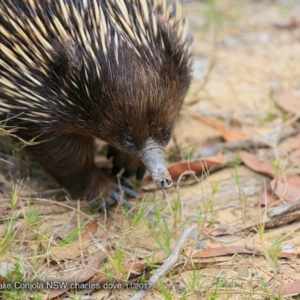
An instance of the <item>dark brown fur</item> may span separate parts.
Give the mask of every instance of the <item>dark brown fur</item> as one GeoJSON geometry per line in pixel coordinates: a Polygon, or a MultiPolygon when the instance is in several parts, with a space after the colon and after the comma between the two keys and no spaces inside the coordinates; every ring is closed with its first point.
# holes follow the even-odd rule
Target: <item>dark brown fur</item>
{"type": "MultiPolygon", "coordinates": [[[[6,124],[19,127],[18,134],[21,138],[28,140],[34,139],[41,144],[29,147],[29,150],[40,163],[59,183],[69,191],[74,198],[79,197],[93,199],[100,196],[105,197],[112,188],[111,181],[106,173],[96,168],[94,161],[94,137],[100,138],[127,155],[140,157],[146,142],[150,137],[159,147],[164,148],[169,140],[184,97],[190,83],[190,59],[188,54],[184,54],[183,45],[178,43],[178,38],[169,25],[158,16],[157,19],[159,38],[164,41],[165,49],[158,42],[152,50],[140,45],[139,56],[124,43],[118,49],[118,63],[116,59],[113,45],[106,56],[100,51],[95,51],[100,68],[101,80],[96,75],[96,65],[92,56],[86,55],[87,65],[82,58],[86,47],[79,42],[75,43],[74,39],[61,40],[56,36],[49,35],[48,39],[53,48],[52,59],[44,58],[48,73],[44,75],[39,69],[29,69],[31,74],[41,82],[42,86],[35,86],[26,82],[22,75],[22,70],[12,66],[20,72],[20,77],[11,74],[10,80],[22,90],[22,86],[29,88],[37,94],[47,99],[47,104],[37,101],[32,108],[22,104],[3,89],[0,82],[0,98],[1,102],[12,106],[8,115],[12,118],[6,124]],[[32,122],[34,110],[39,122],[32,122]],[[89,73],[89,79],[84,75],[89,73]],[[157,60],[163,61],[160,65],[157,60]]],[[[28,2],[18,0],[12,6],[19,7],[19,17],[24,23],[31,15],[26,6],[28,2]]],[[[60,15],[53,4],[51,13],[45,1],[40,2],[48,17],[43,16],[41,11],[36,12],[47,26],[52,14],[60,15]]],[[[0,16],[0,22],[13,36],[18,33],[0,16]]],[[[12,48],[12,42],[0,35],[0,43],[12,48]]],[[[8,76],[4,67],[0,65],[0,76],[8,76]]],[[[0,59],[9,62],[5,54],[0,51],[0,59]]],[[[0,9],[6,1],[0,0],[0,9]]],[[[34,33],[27,31],[28,36],[34,33]]],[[[54,4],[55,0],[49,2],[54,4]]],[[[32,47],[23,43],[27,47],[32,47]]]]}

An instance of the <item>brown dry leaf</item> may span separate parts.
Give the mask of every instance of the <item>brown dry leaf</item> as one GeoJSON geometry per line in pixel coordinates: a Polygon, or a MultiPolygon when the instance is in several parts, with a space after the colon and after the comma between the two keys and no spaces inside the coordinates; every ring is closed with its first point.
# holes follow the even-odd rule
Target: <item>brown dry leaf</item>
{"type": "Polygon", "coordinates": [[[230,129],[226,128],[223,124],[217,121],[200,116],[190,111],[187,111],[189,115],[203,123],[220,131],[224,140],[230,142],[242,140],[247,140],[252,139],[250,135],[241,131],[237,129],[230,129]]]}
{"type": "MultiPolygon", "coordinates": [[[[94,254],[88,262],[86,266],[85,266],[67,280],[70,282],[75,282],[80,283],[85,282],[93,277],[97,272],[99,268],[99,263],[106,258],[106,254],[104,251],[100,250],[95,253],[94,254]]],[[[52,299],[68,291],[68,289],[63,289],[59,290],[52,290],[47,294],[47,298],[45,299],[52,299]]]]}
{"type": "Polygon", "coordinates": [[[287,258],[296,257],[300,254],[296,253],[293,253],[281,251],[278,253],[277,252],[277,256],[280,258],[287,258]]]}
{"type": "Polygon", "coordinates": [[[98,273],[96,274],[89,280],[86,282],[93,283],[98,283],[99,285],[103,285],[103,284],[108,282],[109,280],[105,274],[103,273],[98,273]]]}
{"type": "Polygon", "coordinates": [[[107,256],[105,252],[101,250],[100,250],[95,253],[94,254],[88,262],[87,265],[78,272],[71,277],[70,279],[71,281],[80,282],[84,282],[88,280],[98,272],[99,266],[100,261],[103,261],[107,256]]]}
{"type": "Polygon", "coordinates": [[[291,113],[294,115],[300,115],[300,103],[299,99],[290,94],[286,92],[278,94],[277,99],[277,103],[280,107],[286,111],[291,113]]]}
{"type": "Polygon", "coordinates": [[[136,272],[140,272],[144,270],[148,265],[145,260],[139,260],[141,261],[137,261],[126,264],[124,267],[126,270],[136,272]]]}
{"type": "Polygon", "coordinates": [[[173,179],[178,179],[183,172],[188,171],[193,171],[197,174],[201,173],[202,171],[207,170],[215,166],[220,166],[225,165],[226,161],[224,157],[220,152],[218,155],[206,158],[196,160],[192,161],[184,161],[177,163],[173,165],[168,168],[170,174],[173,179]]]}
{"type": "Polygon", "coordinates": [[[81,239],[82,245],[80,245],[78,241],[75,245],[73,244],[69,246],[63,247],[59,247],[53,250],[52,254],[56,256],[60,259],[73,259],[80,256],[81,254],[81,247],[85,244],[87,244],[95,233],[97,229],[98,222],[99,221],[95,220],[89,224],[85,230],[81,235],[81,239]]]}
{"type": "MultiPolygon", "coordinates": [[[[262,251],[247,249],[243,246],[230,246],[228,247],[222,247],[208,248],[197,251],[192,254],[192,258],[211,258],[215,257],[222,256],[237,254],[246,254],[265,255],[262,251]]],[[[295,257],[299,254],[295,253],[290,253],[281,251],[277,254],[278,258],[286,258],[295,257]]]]}
{"type": "Polygon", "coordinates": [[[205,258],[221,256],[237,254],[257,254],[257,252],[256,251],[252,251],[247,249],[243,246],[231,246],[229,247],[222,247],[208,248],[194,252],[192,255],[192,258],[205,258]]]}
{"type": "Polygon", "coordinates": [[[126,278],[130,279],[139,275],[142,275],[145,270],[147,269],[148,265],[146,261],[142,260],[138,261],[137,261],[126,264],[124,267],[128,272],[128,275],[130,275],[126,278]]]}
{"type": "Polygon", "coordinates": [[[277,197],[284,199],[288,201],[294,201],[299,199],[300,197],[300,177],[296,175],[289,175],[287,176],[273,179],[270,183],[270,187],[277,197]]]}
{"type": "Polygon", "coordinates": [[[249,140],[250,138],[251,137],[247,134],[240,131],[236,129],[233,129],[229,130],[225,128],[221,129],[223,130],[219,129],[220,130],[225,141],[230,142],[242,140],[249,140]]]}
{"type": "Polygon", "coordinates": [[[262,206],[269,206],[279,201],[275,198],[271,189],[267,189],[263,188],[259,193],[259,204],[262,206]]]}
{"type": "Polygon", "coordinates": [[[271,166],[268,165],[257,160],[254,155],[244,151],[241,151],[240,154],[242,160],[244,164],[252,170],[257,172],[265,174],[272,177],[275,177],[275,173],[271,166]]]}
{"type": "Polygon", "coordinates": [[[273,294],[275,295],[290,296],[294,296],[300,294],[300,280],[289,283],[284,283],[280,285],[275,289],[274,288],[273,294]]]}
{"type": "Polygon", "coordinates": [[[299,27],[300,25],[300,20],[294,17],[293,17],[286,23],[281,23],[283,24],[277,23],[276,22],[273,26],[278,29],[283,30],[293,30],[299,27]]]}

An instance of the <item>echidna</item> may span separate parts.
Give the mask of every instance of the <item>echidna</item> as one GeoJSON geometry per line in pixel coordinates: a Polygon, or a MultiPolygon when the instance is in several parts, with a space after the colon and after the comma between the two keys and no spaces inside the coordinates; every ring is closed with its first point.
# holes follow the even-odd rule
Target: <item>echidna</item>
{"type": "Polygon", "coordinates": [[[143,162],[159,188],[168,188],[172,182],[163,157],[163,150],[170,138],[178,114],[191,79],[191,67],[188,37],[181,7],[177,1],[159,0],[0,0],[0,112],[6,125],[18,127],[17,136],[28,141],[33,139],[36,143],[28,149],[45,169],[74,197],[93,199],[101,197],[106,199],[113,189],[112,180],[94,165],[94,138],[99,138],[120,151],[138,157],[143,162]]]}

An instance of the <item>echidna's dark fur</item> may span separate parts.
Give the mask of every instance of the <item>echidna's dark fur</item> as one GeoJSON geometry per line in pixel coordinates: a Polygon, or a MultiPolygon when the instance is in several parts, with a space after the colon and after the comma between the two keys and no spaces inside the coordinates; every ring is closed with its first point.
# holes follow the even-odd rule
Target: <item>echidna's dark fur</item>
{"type": "Polygon", "coordinates": [[[190,82],[190,57],[179,5],[167,5],[165,0],[11,0],[0,0],[0,110],[3,120],[8,118],[7,125],[19,127],[18,134],[22,139],[43,142],[28,148],[47,171],[75,197],[95,198],[102,192],[104,196],[111,187],[110,181],[106,174],[96,168],[94,161],[94,137],[102,139],[118,149],[131,155],[139,156],[146,140],[150,137],[163,149],[168,142],[185,94],[190,82]]]}

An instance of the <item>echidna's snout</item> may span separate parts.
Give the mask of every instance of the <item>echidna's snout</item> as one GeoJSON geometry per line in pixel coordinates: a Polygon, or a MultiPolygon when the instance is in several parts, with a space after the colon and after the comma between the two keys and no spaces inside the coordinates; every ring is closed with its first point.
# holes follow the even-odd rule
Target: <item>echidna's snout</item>
{"type": "Polygon", "coordinates": [[[152,177],[157,186],[162,189],[168,189],[172,184],[172,180],[165,163],[163,150],[161,146],[156,143],[153,139],[148,139],[141,153],[140,157],[142,161],[145,165],[152,177]]]}

